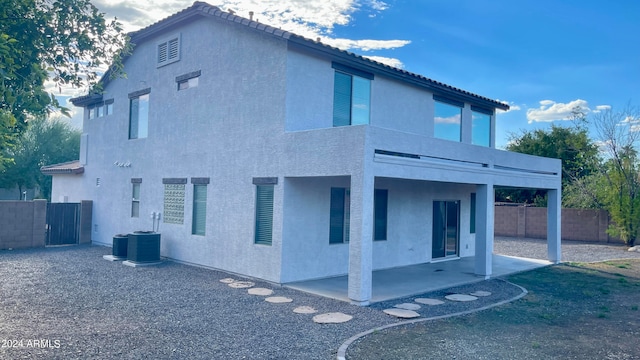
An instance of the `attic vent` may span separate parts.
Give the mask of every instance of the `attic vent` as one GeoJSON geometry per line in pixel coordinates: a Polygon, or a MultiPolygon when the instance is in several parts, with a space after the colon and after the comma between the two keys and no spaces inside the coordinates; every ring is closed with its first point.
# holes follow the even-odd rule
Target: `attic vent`
{"type": "Polygon", "coordinates": [[[162,42],[157,45],[157,68],[180,60],[180,36],[178,35],[167,40],[162,42]]]}

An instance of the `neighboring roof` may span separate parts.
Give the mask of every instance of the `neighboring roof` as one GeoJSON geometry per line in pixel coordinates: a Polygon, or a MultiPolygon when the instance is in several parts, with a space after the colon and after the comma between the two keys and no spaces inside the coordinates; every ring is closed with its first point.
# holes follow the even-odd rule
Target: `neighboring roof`
{"type": "Polygon", "coordinates": [[[78,106],[81,107],[99,102],[101,101],[103,96],[100,94],[90,94],[82,96],[81,96],[74,98],[70,99],[70,100],[74,106],[78,106]]]}
{"type": "MultiPolygon", "coordinates": [[[[510,109],[507,104],[454,87],[428,78],[424,76],[390,66],[347,51],[342,50],[314,40],[308,39],[290,32],[286,31],[226,12],[217,7],[204,2],[196,1],[192,6],[157,22],[149,26],[129,34],[133,44],[139,43],[161,32],[178,25],[184,21],[195,16],[215,17],[246,26],[250,28],[288,41],[290,46],[303,48],[329,57],[335,60],[343,62],[349,65],[367,69],[371,72],[384,75],[428,89],[441,95],[447,95],[479,105],[506,110],[510,109]]],[[[87,95],[71,99],[72,103],[77,106],[81,106],[100,100],[92,97],[97,95],[87,95]]],[[[102,78],[101,82],[107,83],[110,76],[108,71],[102,78]]]]}
{"type": "Polygon", "coordinates": [[[75,160],[73,161],[51,165],[41,167],[40,171],[46,175],[69,174],[82,174],[84,171],[84,167],[80,165],[80,160],[75,160]]]}

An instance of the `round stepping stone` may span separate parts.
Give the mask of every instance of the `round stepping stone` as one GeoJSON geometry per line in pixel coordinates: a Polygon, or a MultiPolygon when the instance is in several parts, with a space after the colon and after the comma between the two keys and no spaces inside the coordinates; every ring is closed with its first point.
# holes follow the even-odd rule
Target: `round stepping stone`
{"type": "Polygon", "coordinates": [[[294,313],[303,314],[310,314],[315,313],[318,311],[314,308],[309,306],[298,306],[300,307],[296,307],[293,311],[294,313]]]}
{"type": "Polygon", "coordinates": [[[265,296],[269,296],[273,294],[273,290],[265,288],[250,288],[252,289],[248,289],[248,294],[252,295],[265,296]]]}
{"type": "Polygon", "coordinates": [[[386,313],[387,314],[395,317],[402,318],[415,318],[420,316],[417,312],[410,310],[396,308],[392,308],[390,309],[386,309],[382,311],[386,313]]]}
{"type": "Polygon", "coordinates": [[[420,304],[428,305],[432,306],[444,304],[444,301],[438,300],[439,299],[425,298],[416,298],[414,301],[420,304]]]}
{"type": "Polygon", "coordinates": [[[477,291],[470,293],[470,295],[478,297],[483,297],[490,296],[492,294],[491,292],[479,290],[480,291],[477,291]]]}
{"type": "Polygon", "coordinates": [[[474,301],[478,299],[477,297],[471,295],[459,294],[453,294],[445,296],[446,299],[453,301],[463,302],[474,301]]]}
{"type": "Polygon", "coordinates": [[[218,280],[222,283],[224,283],[229,284],[235,282],[236,280],[232,278],[226,278],[218,280]]]}
{"type": "Polygon", "coordinates": [[[293,301],[293,299],[285,297],[276,296],[274,297],[269,297],[264,300],[271,303],[289,303],[293,301]]]}
{"type": "Polygon", "coordinates": [[[247,281],[235,281],[237,282],[229,283],[228,286],[230,287],[238,289],[243,288],[249,288],[254,286],[255,284],[255,283],[247,281]]]}
{"type": "Polygon", "coordinates": [[[396,308],[408,310],[415,310],[413,311],[420,309],[421,307],[420,305],[411,303],[402,303],[394,306],[396,308]]]}
{"type": "Polygon", "coordinates": [[[316,323],[324,324],[331,323],[343,323],[350,320],[354,317],[340,312],[334,312],[332,313],[326,313],[314,316],[312,320],[316,323]]]}

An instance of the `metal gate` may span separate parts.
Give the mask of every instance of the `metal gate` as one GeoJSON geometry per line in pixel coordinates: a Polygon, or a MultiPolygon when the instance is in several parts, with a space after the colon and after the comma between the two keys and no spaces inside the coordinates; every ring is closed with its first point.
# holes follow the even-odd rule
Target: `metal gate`
{"type": "Polygon", "coordinates": [[[46,245],[57,245],[78,244],[80,235],[80,215],[81,203],[49,203],[47,209],[47,238],[46,245]]]}

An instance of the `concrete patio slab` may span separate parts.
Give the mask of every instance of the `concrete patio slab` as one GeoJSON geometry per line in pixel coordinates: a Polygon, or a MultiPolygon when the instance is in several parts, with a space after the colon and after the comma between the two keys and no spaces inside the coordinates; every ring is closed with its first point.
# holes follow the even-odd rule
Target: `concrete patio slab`
{"type": "MultiPolygon", "coordinates": [[[[474,275],[475,257],[466,257],[447,261],[443,261],[375,271],[373,273],[372,303],[395,299],[429,292],[471,283],[484,281],[484,276],[474,275]]],[[[345,275],[336,277],[284,284],[286,287],[326,297],[349,302],[348,293],[348,277],[345,275]]],[[[549,261],[493,254],[492,278],[499,277],[550,265],[549,261]]]]}

